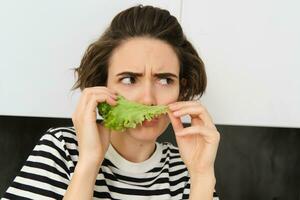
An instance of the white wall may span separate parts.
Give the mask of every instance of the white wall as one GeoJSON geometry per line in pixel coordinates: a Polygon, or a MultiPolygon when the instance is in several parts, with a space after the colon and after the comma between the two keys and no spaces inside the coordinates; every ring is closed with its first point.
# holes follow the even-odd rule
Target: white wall
{"type": "Polygon", "coordinates": [[[285,127],[300,127],[300,27],[299,23],[300,15],[299,9],[300,2],[295,0],[278,1],[270,0],[259,0],[243,1],[235,0],[219,1],[213,0],[201,1],[183,0],[182,25],[187,35],[198,50],[205,63],[208,76],[208,87],[206,93],[201,101],[207,106],[216,123],[221,124],[285,127]]]}
{"type": "MultiPolygon", "coordinates": [[[[268,126],[281,127],[300,127],[300,84],[299,73],[300,59],[298,55],[300,51],[300,28],[298,24],[300,15],[297,11],[299,4],[296,0],[278,1],[262,0],[245,1],[229,0],[225,2],[212,0],[208,1],[177,0],[161,1],[119,1],[113,6],[110,1],[61,1],[55,0],[42,2],[37,0],[23,1],[12,0],[1,2],[0,11],[0,56],[0,115],[51,117],[71,117],[77,103],[79,92],[71,93],[70,89],[74,82],[73,72],[70,68],[77,67],[88,45],[96,39],[108,25],[115,14],[124,9],[138,2],[160,6],[167,9],[180,20],[187,36],[195,46],[205,63],[208,77],[208,88],[201,101],[207,108],[211,114],[216,124],[268,126]]],[[[183,119],[188,122],[188,117],[183,119]]]]}
{"type": "Polygon", "coordinates": [[[97,39],[117,13],[126,8],[140,3],[158,6],[168,9],[174,15],[179,17],[180,9],[180,0],[158,1],[152,1],[124,0],[120,1],[116,4],[112,4],[110,0],[102,1],[97,0],[81,1],[67,1],[53,0],[45,1],[31,0],[23,1],[11,0],[9,1],[2,1],[0,7],[0,53],[1,57],[0,62],[0,115],[28,116],[47,117],[65,117],[70,118],[75,109],[79,96],[79,90],[76,92],[69,92],[75,81],[72,68],[79,66],[81,58],[89,44],[97,39]]]}

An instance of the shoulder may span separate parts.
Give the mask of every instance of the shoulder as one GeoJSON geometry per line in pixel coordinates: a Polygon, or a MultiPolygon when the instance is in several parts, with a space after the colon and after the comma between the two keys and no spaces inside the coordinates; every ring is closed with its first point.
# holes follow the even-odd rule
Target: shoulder
{"type": "Polygon", "coordinates": [[[168,142],[161,142],[163,143],[159,143],[162,147],[162,152],[164,155],[173,156],[180,156],[178,147],[173,145],[172,143],[168,142]]]}
{"type": "Polygon", "coordinates": [[[49,134],[56,138],[60,140],[64,140],[66,138],[71,138],[77,141],[75,130],[75,128],[73,127],[52,127],[48,129],[44,135],[49,134]]]}
{"type": "Polygon", "coordinates": [[[51,137],[52,138],[60,143],[65,144],[78,146],[77,139],[74,127],[51,127],[42,135],[41,140],[51,137]]]}
{"type": "Polygon", "coordinates": [[[72,160],[76,161],[77,160],[78,152],[78,146],[77,139],[74,127],[51,127],[43,134],[39,141],[38,145],[45,144],[54,148],[58,150],[61,149],[64,153],[61,152],[61,154],[66,154],[67,156],[71,156],[72,160]]]}

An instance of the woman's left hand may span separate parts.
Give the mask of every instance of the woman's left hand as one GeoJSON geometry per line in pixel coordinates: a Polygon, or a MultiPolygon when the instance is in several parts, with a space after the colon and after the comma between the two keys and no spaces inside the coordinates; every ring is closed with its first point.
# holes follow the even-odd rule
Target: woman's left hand
{"type": "Polygon", "coordinates": [[[175,133],[176,139],[180,154],[190,174],[201,174],[199,175],[210,173],[214,168],[214,162],[216,157],[218,146],[220,139],[220,135],[211,118],[208,112],[205,107],[201,105],[199,101],[183,101],[179,102],[176,102],[168,105],[169,109],[168,114],[172,124],[175,133]],[[185,115],[189,115],[191,118],[191,126],[184,128],[180,118],[185,115]]]}

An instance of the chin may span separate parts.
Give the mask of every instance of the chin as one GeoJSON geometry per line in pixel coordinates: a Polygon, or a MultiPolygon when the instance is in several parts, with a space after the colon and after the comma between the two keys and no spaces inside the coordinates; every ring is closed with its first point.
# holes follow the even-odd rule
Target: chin
{"type": "Polygon", "coordinates": [[[138,127],[129,130],[131,131],[127,132],[133,137],[139,140],[144,141],[150,141],[155,142],[158,137],[162,134],[167,127],[168,126],[168,122],[167,124],[160,120],[156,125],[138,125],[138,127]]]}
{"type": "Polygon", "coordinates": [[[158,127],[144,127],[139,125],[137,128],[131,129],[129,130],[128,134],[132,137],[138,140],[145,141],[156,141],[157,137],[161,134],[159,131],[158,127]]]}

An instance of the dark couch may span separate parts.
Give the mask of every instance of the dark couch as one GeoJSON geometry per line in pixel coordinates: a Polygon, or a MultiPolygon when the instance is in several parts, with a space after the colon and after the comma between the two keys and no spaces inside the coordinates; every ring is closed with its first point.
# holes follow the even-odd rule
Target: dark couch
{"type": "MultiPolygon", "coordinates": [[[[217,180],[216,189],[221,200],[300,200],[300,129],[286,128],[270,128],[264,127],[234,126],[216,125],[221,135],[221,139],[216,160],[215,167],[216,176],[217,180]]],[[[41,136],[49,127],[72,126],[72,122],[70,119],[56,118],[13,117],[13,116],[0,116],[0,149],[1,153],[0,166],[0,195],[1,197],[20,169],[41,136]]],[[[159,141],[169,141],[176,145],[176,143],[171,125],[159,139],[159,141]]]]}

